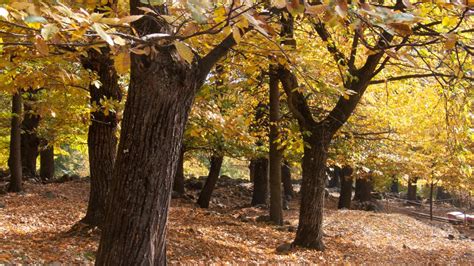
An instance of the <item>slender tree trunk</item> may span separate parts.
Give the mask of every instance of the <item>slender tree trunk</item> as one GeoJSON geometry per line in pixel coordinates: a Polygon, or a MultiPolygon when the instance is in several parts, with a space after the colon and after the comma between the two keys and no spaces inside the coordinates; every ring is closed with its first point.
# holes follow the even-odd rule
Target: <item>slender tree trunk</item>
{"type": "Polygon", "coordinates": [[[46,144],[40,151],[40,179],[44,181],[49,180],[54,178],[55,165],[54,162],[54,146],[52,145],[47,145],[47,142],[46,144]]]}
{"type": "Polygon", "coordinates": [[[269,177],[270,185],[270,216],[272,221],[278,224],[282,223],[282,211],[281,207],[282,203],[281,194],[282,196],[281,181],[281,172],[282,156],[281,151],[278,147],[279,131],[280,129],[278,124],[280,119],[280,95],[278,85],[278,78],[275,72],[274,66],[270,66],[269,83],[270,90],[269,111],[270,130],[269,137],[269,169],[270,179],[269,177]]]}
{"type": "Polygon", "coordinates": [[[12,111],[11,126],[10,149],[10,154],[8,162],[9,167],[11,175],[10,184],[9,182],[8,191],[11,192],[19,192],[23,190],[22,183],[22,175],[21,152],[21,127],[20,129],[22,110],[22,99],[21,92],[18,92],[13,95],[12,100],[12,111]]]}
{"type": "MultiPolygon", "coordinates": [[[[22,131],[21,134],[21,152],[22,166],[23,174],[24,178],[34,178],[36,175],[36,167],[37,159],[39,152],[39,139],[36,131],[40,121],[40,116],[35,113],[32,105],[28,102],[24,102],[24,115],[21,126],[22,131]]],[[[28,93],[28,101],[34,102],[34,97],[35,91],[28,93]]]]}
{"type": "Polygon", "coordinates": [[[184,167],[184,155],[185,151],[183,146],[180,152],[179,160],[178,161],[177,168],[173,184],[173,191],[174,191],[182,195],[183,194],[185,193],[185,186],[184,167]]]}
{"type": "Polygon", "coordinates": [[[417,177],[410,177],[408,181],[407,195],[407,199],[412,201],[416,201],[417,199],[416,195],[417,193],[417,177]]]}
{"type": "Polygon", "coordinates": [[[104,100],[121,101],[121,91],[118,82],[118,75],[114,67],[113,61],[110,56],[110,50],[107,48],[102,48],[100,53],[92,49],[88,50],[88,56],[82,59],[82,64],[86,68],[96,72],[102,85],[98,89],[93,83],[89,87],[91,104],[96,106],[100,109],[91,113],[91,122],[88,132],[88,149],[89,155],[90,177],[91,182],[88,206],[86,214],[80,222],[91,226],[97,226],[101,227],[105,219],[105,208],[109,187],[111,181],[116,154],[117,144],[117,138],[116,134],[118,123],[117,113],[113,110],[107,110],[107,114],[102,104],[104,100]]]}
{"type": "Polygon", "coordinates": [[[254,169],[253,192],[251,205],[253,206],[263,204],[267,204],[269,186],[268,177],[268,159],[263,157],[262,158],[254,159],[254,169]]]}
{"type": "Polygon", "coordinates": [[[289,165],[289,162],[285,161],[286,162],[282,163],[281,168],[282,181],[284,190],[284,194],[287,199],[290,199],[294,197],[294,192],[291,177],[291,169],[289,165]]]}
{"type": "Polygon", "coordinates": [[[204,186],[200,193],[200,195],[197,201],[198,205],[202,208],[208,208],[212,194],[213,191],[217,183],[219,176],[223,160],[223,156],[221,155],[213,155],[210,160],[210,168],[209,173],[204,186]]]}
{"type": "Polygon", "coordinates": [[[277,225],[283,225],[282,199],[281,165],[282,159],[282,155],[281,151],[278,147],[279,130],[280,110],[280,104],[279,99],[280,95],[278,85],[278,76],[276,75],[274,66],[270,66],[270,79],[269,83],[270,93],[270,102],[269,106],[270,110],[270,117],[269,152],[270,194],[270,220],[277,225]]]}
{"type": "Polygon", "coordinates": [[[435,182],[431,181],[430,186],[430,202],[429,200],[430,208],[430,219],[432,222],[433,218],[433,195],[434,187],[434,183],[435,182]]]}
{"type": "Polygon", "coordinates": [[[304,141],[310,144],[310,147],[305,146],[304,150],[304,154],[302,162],[302,172],[301,201],[299,223],[294,244],[297,245],[316,249],[321,251],[324,250],[322,226],[326,175],[325,171],[326,169],[327,154],[329,142],[329,137],[323,128],[313,130],[311,136],[304,136],[304,141]]]}
{"type": "Polygon", "coordinates": [[[366,177],[368,178],[357,178],[356,180],[355,193],[354,198],[355,202],[356,200],[361,202],[370,201],[372,200],[371,191],[372,193],[372,181],[370,177],[366,177]]]}

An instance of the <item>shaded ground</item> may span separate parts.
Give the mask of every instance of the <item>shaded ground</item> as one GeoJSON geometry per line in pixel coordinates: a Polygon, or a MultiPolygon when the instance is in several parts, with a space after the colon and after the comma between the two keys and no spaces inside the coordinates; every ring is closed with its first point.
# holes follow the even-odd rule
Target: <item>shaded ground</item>
{"type": "MultiPolygon", "coordinates": [[[[246,206],[250,195],[248,188],[237,185],[221,187],[216,190],[217,200],[212,201],[210,210],[197,209],[191,199],[174,199],[170,211],[168,258],[171,263],[226,262],[288,262],[301,263],[305,262],[328,263],[346,262],[359,263],[470,263],[474,260],[474,242],[467,240],[460,240],[451,226],[447,224],[442,228],[431,226],[402,214],[378,214],[367,212],[326,210],[325,227],[325,242],[328,250],[324,253],[310,250],[298,249],[288,254],[279,254],[274,250],[279,245],[292,240],[297,220],[297,201],[292,201],[290,210],[285,211],[285,217],[289,224],[279,227],[256,221],[258,216],[266,214],[266,210],[246,206]],[[456,236],[454,240],[448,240],[449,233],[456,236]]],[[[26,184],[27,193],[18,195],[12,194],[0,195],[0,262],[15,263],[48,263],[52,262],[83,263],[93,263],[98,237],[97,231],[85,236],[75,236],[66,232],[84,213],[87,201],[88,183],[83,181],[75,181],[62,184],[39,185],[26,184]]],[[[334,202],[330,200],[328,204],[330,208],[334,202]]]]}

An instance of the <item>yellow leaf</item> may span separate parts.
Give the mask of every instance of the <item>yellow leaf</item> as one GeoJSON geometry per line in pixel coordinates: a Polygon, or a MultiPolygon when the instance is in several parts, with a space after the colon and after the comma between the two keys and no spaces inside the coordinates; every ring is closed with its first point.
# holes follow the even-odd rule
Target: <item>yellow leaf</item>
{"type": "Polygon", "coordinates": [[[130,57],[129,53],[120,53],[115,56],[114,57],[114,64],[115,68],[119,74],[125,74],[128,72],[130,64],[130,57]]]}
{"type": "Polygon", "coordinates": [[[96,23],[94,23],[93,26],[94,29],[100,37],[104,40],[111,46],[113,46],[114,45],[114,41],[112,40],[111,36],[108,35],[100,24],[96,23]]]}
{"type": "Polygon", "coordinates": [[[240,42],[241,38],[240,29],[237,27],[233,27],[232,32],[233,37],[237,45],[240,42]]]}
{"type": "Polygon", "coordinates": [[[175,41],[174,44],[178,53],[180,57],[190,64],[191,64],[194,58],[194,54],[191,48],[186,45],[185,43],[179,41],[175,41]]]}

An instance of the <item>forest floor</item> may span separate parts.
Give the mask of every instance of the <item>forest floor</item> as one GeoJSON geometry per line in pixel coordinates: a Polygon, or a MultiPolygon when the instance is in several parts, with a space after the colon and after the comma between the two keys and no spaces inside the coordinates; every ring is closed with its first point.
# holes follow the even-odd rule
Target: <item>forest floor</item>
{"type": "MultiPolygon", "coordinates": [[[[292,242],[298,219],[298,200],[293,200],[290,205],[290,210],[284,211],[286,226],[276,226],[259,221],[258,217],[267,213],[265,209],[249,207],[250,195],[249,185],[223,185],[216,189],[210,209],[205,210],[197,208],[192,199],[198,191],[191,191],[186,199],[173,199],[169,219],[168,246],[168,260],[172,264],[224,263],[344,263],[412,263],[469,264],[474,261],[474,241],[460,238],[456,230],[450,224],[440,224],[432,225],[405,215],[396,213],[378,213],[350,210],[334,210],[334,199],[328,201],[324,220],[326,252],[321,252],[297,248],[288,253],[279,253],[275,250],[280,244],[292,242]]],[[[93,263],[99,237],[97,230],[79,235],[68,232],[72,225],[83,216],[87,205],[87,198],[89,185],[87,181],[72,181],[67,183],[42,185],[30,183],[26,183],[26,193],[0,195],[0,263],[93,263]]]]}

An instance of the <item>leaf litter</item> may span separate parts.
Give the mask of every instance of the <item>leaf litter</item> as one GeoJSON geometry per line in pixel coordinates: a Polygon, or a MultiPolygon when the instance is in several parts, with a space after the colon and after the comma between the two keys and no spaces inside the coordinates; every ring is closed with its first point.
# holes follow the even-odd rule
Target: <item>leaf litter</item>
{"type": "MultiPolygon", "coordinates": [[[[325,209],[324,231],[326,251],[322,252],[299,248],[295,248],[288,252],[281,253],[276,251],[277,246],[293,241],[298,220],[298,203],[296,199],[290,203],[290,210],[284,210],[285,226],[277,226],[259,221],[259,217],[267,214],[267,209],[248,206],[250,192],[247,188],[240,186],[219,186],[215,192],[215,198],[207,210],[198,208],[193,202],[197,191],[190,191],[187,198],[173,199],[170,210],[168,234],[168,260],[170,264],[279,263],[435,263],[445,264],[450,263],[462,264],[474,262],[474,242],[468,239],[460,239],[452,226],[436,227],[403,214],[393,213],[376,213],[352,210],[343,210],[325,209]],[[448,239],[449,235],[455,235],[454,239],[448,239]]],[[[26,182],[26,194],[0,194],[0,263],[70,263],[93,264],[100,233],[96,230],[85,234],[77,235],[69,233],[70,228],[84,215],[87,205],[89,186],[87,181],[74,181],[66,183],[41,185],[26,182]]]]}

